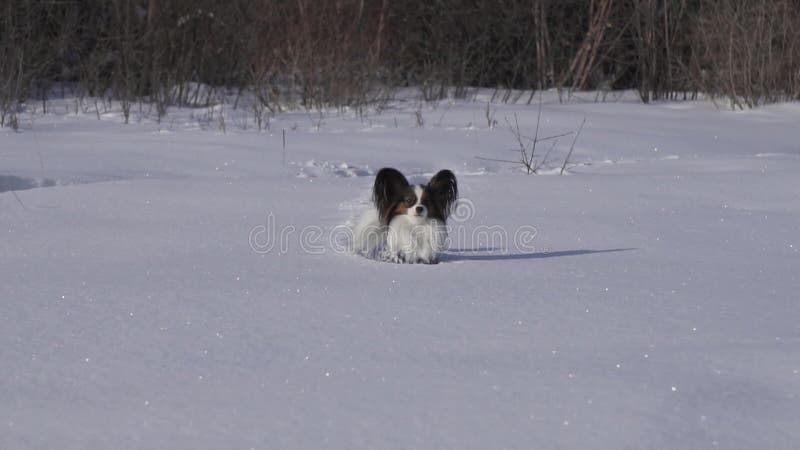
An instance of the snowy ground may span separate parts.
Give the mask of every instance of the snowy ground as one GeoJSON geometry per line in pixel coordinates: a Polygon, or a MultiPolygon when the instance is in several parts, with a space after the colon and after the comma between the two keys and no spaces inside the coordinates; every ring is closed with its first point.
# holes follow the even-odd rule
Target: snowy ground
{"type": "MultiPolygon", "coordinates": [[[[52,102],[50,114],[23,115],[21,132],[0,132],[0,449],[792,449],[800,444],[800,105],[790,104],[743,112],[719,110],[707,102],[642,105],[626,98],[614,103],[544,102],[540,136],[573,131],[586,118],[569,175],[528,176],[508,165],[474,158],[513,159],[515,143],[505,121],[516,113],[523,131],[534,133],[537,106],[490,105],[497,126],[489,127],[483,96],[474,101],[418,106],[409,100],[360,118],[352,112],[285,113],[273,118],[270,132],[258,132],[242,111],[226,110],[226,133],[208,108],[173,110],[161,124],[141,117],[124,126],[118,111],[73,113],[71,99],[52,102]],[[455,170],[464,202],[451,225],[456,238],[440,265],[392,265],[337,252],[342,226],[366,207],[373,173],[384,165],[424,177],[444,167],[455,170]],[[522,229],[535,239],[514,239],[522,229]]],[[[548,166],[560,166],[570,140],[563,137],[548,166]]]]}

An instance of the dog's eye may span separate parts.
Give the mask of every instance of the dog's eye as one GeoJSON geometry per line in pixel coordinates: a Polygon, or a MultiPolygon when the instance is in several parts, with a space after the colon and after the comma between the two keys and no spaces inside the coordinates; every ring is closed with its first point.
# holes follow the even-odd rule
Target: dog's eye
{"type": "Polygon", "coordinates": [[[410,197],[407,197],[405,200],[405,204],[410,207],[411,206],[413,206],[415,202],[415,199],[410,197]]]}

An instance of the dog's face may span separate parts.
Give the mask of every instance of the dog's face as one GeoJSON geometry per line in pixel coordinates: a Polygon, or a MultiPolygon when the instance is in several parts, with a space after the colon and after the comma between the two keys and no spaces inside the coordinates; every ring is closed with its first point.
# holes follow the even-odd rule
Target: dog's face
{"type": "Polygon", "coordinates": [[[439,172],[425,185],[410,185],[405,177],[397,169],[385,168],[378,171],[373,190],[373,199],[378,210],[381,223],[385,225],[390,223],[393,218],[399,215],[406,215],[421,220],[432,218],[445,222],[457,198],[458,193],[455,175],[450,170],[443,170],[439,172]]]}
{"type": "Polygon", "coordinates": [[[428,208],[422,201],[426,197],[423,187],[419,185],[413,186],[408,186],[401,189],[401,199],[387,212],[387,216],[408,215],[414,217],[418,217],[422,219],[427,218],[428,212],[428,208]]]}

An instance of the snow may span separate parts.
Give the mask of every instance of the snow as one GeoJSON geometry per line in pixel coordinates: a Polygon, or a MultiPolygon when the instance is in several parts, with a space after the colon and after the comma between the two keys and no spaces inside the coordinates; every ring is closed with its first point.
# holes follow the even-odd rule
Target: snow
{"type": "Polygon", "coordinates": [[[120,111],[73,113],[74,99],[53,100],[49,114],[23,114],[21,133],[0,129],[0,448],[7,449],[272,449],[528,449],[532,448],[655,449],[788,449],[800,443],[800,239],[800,105],[782,104],[745,112],[724,111],[705,101],[641,105],[625,96],[612,103],[557,102],[552,94],[544,98],[540,136],[572,132],[587,118],[566,176],[557,176],[571,139],[559,143],[542,175],[527,175],[513,166],[475,158],[514,159],[516,144],[504,121],[516,112],[522,131],[534,133],[537,105],[490,104],[497,125],[489,126],[485,93],[474,100],[419,105],[407,98],[361,117],[353,111],[287,112],[272,118],[269,131],[258,131],[242,109],[225,108],[228,122],[224,134],[206,109],[173,109],[161,124],[144,115],[123,126],[120,111]],[[423,179],[444,168],[455,170],[463,202],[449,223],[451,244],[439,265],[389,265],[346,253],[347,228],[367,206],[374,173],[386,165],[423,179]]]}

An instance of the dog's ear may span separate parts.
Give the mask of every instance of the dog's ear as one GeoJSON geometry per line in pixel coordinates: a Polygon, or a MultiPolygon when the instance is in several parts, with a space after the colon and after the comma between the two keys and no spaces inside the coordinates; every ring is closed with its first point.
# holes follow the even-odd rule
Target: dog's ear
{"type": "Polygon", "coordinates": [[[456,176],[449,170],[441,170],[431,178],[428,184],[428,188],[433,200],[436,204],[437,208],[441,213],[443,219],[446,220],[450,214],[458,197],[458,190],[456,176]]]}
{"type": "Polygon", "coordinates": [[[403,174],[397,170],[392,168],[383,168],[377,173],[373,189],[373,201],[379,213],[380,222],[385,225],[391,211],[398,199],[402,197],[404,191],[409,187],[409,183],[403,174]]]}

